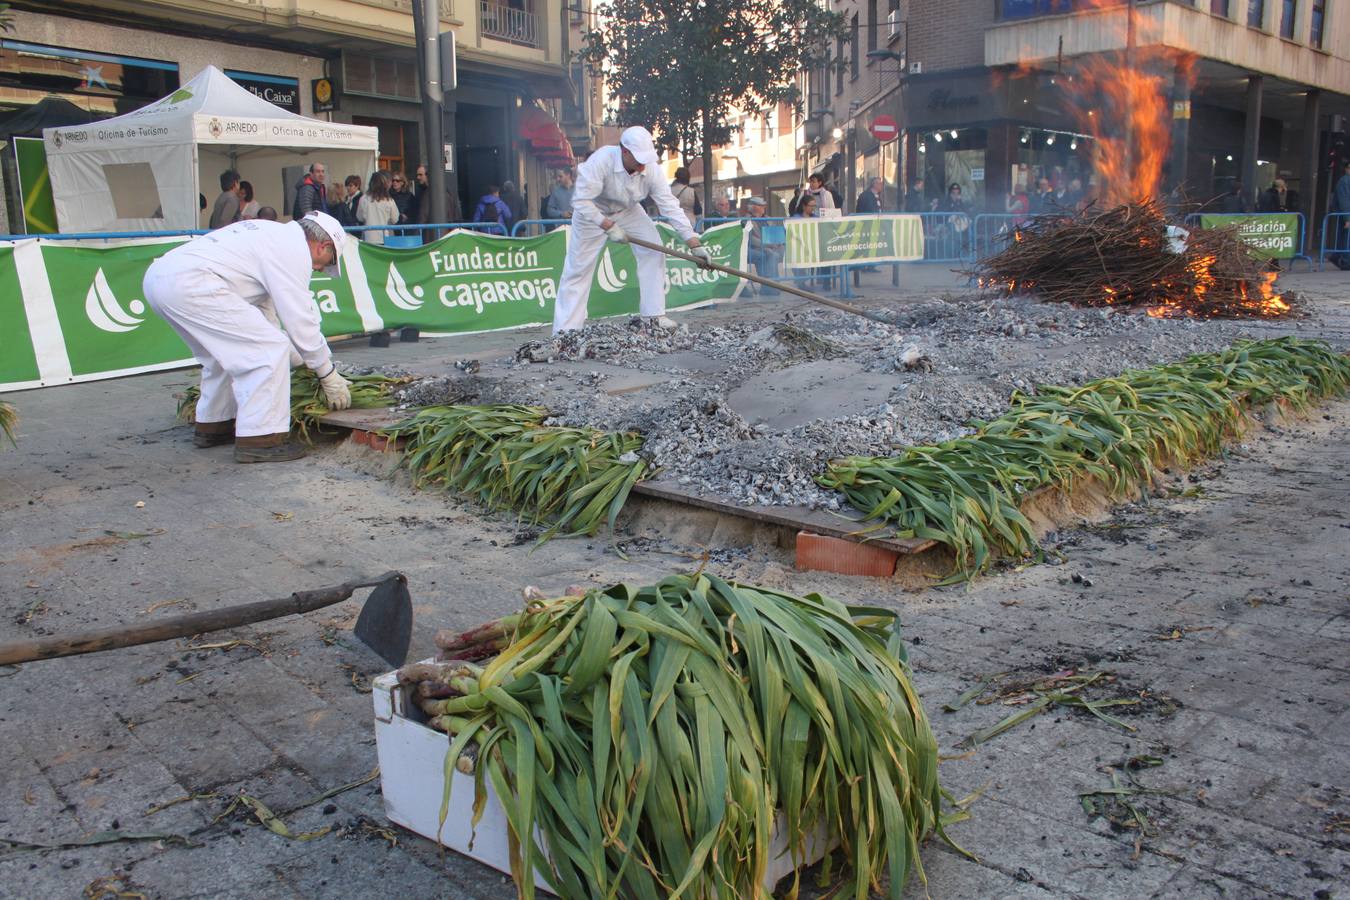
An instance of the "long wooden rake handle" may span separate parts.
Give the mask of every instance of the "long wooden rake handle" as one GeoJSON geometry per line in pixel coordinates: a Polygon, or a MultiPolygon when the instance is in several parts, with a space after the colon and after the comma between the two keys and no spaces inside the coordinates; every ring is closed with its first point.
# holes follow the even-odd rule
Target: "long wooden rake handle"
{"type": "Polygon", "coordinates": [[[827,298],[787,283],[778,282],[714,262],[706,261],[685,252],[629,235],[626,239],[628,243],[694,263],[702,267],[732,275],[769,287],[784,291],[821,304],[892,327],[894,323],[883,316],[844,302],[827,298]]]}

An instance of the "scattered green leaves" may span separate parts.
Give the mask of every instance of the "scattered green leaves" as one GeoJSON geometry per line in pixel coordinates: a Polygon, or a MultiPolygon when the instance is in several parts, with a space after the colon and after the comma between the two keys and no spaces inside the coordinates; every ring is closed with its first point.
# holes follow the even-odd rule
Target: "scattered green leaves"
{"type": "Polygon", "coordinates": [[[433,484],[471,497],[494,509],[512,509],[533,524],[552,523],[540,538],[540,543],[560,533],[593,534],[606,521],[611,529],[635,482],[651,472],[650,463],[638,455],[643,440],[636,433],[604,432],[592,429],[545,426],[547,412],[542,408],[516,405],[428,407],[382,433],[389,438],[405,438],[404,460],[419,485],[433,484]]]}
{"type": "Polygon", "coordinates": [[[1035,395],[1014,393],[1010,410],[994,422],[976,424],[976,433],[935,446],[911,447],[894,457],[853,457],[832,461],[819,483],[842,492],[859,511],[892,524],[898,536],[932,539],[951,548],[957,567],[950,580],[970,579],[1002,557],[1039,559],[1042,552],[1020,505],[1036,490],[1056,487],[1069,490],[1079,479],[1096,478],[1114,498],[1125,498],[1148,488],[1159,465],[1190,463],[1215,453],[1242,428],[1247,411],[1277,401],[1301,411],[1322,398],[1344,393],[1350,382],[1350,359],[1321,342],[1288,337],[1258,341],[1240,341],[1224,352],[1197,355],[1180,362],[1095,381],[1081,387],[1041,386],[1035,395]]]}

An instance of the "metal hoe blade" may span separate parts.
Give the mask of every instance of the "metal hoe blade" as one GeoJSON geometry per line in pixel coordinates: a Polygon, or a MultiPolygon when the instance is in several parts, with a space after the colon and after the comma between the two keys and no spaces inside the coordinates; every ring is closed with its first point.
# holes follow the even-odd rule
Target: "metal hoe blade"
{"type": "Polygon", "coordinates": [[[411,638],[413,614],[406,576],[394,573],[372,589],[363,607],[353,631],[355,637],[392,666],[401,667],[406,660],[411,638]]]}

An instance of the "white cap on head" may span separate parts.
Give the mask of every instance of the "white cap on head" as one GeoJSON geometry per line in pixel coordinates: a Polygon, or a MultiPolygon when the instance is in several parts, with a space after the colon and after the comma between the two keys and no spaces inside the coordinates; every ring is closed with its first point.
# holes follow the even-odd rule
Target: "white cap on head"
{"type": "Polygon", "coordinates": [[[634,126],[626,129],[622,132],[620,143],[622,147],[630,152],[638,163],[645,166],[657,163],[658,159],[652,135],[644,126],[634,126]]]}
{"type": "Polygon", "coordinates": [[[333,217],[326,213],[318,211],[312,211],[303,218],[314,220],[321,226],[332,242],[335,248],[335,262],[330,266],[324,268],[325,273],[333,277],[341,277],[341,260],[347,236],[341,224],[333,217]]]}

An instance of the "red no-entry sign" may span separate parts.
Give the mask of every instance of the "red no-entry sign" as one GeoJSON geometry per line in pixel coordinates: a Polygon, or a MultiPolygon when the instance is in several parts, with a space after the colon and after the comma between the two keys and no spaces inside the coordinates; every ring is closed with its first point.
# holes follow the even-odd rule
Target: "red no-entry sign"
{"type": "Polygon", "coordinates": [[[888,115],[878,115],[873,120],[869,130],[878,141],[885,143],[896,138],[899,132],[898,125],[895,119],[888,115]]]}

